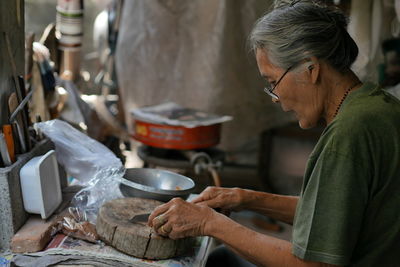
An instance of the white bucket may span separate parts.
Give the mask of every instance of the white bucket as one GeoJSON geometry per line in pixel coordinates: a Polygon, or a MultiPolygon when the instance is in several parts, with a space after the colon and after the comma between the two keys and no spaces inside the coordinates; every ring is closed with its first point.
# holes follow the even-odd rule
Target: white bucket
{"type": "Polygon", "coordinates": [[[27,212],[41,215],[42,219],[48,218],[62,202],[62,196],[60,183],[60,179],[57,162],[54,149],[42,156],[34,157],[23,166],[20,170],[20,180],[23,199],[24,207],[27,212]]]}

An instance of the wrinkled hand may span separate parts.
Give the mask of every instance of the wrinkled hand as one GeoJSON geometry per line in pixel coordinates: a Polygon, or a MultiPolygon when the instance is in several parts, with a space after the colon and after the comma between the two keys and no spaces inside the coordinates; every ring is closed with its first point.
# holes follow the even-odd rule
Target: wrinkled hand
{"type": "Polygon", "coordinates": [[[243,194],[241,189],[237,188],[208,187],[207,187],[201,194],[190,202],[197,204],[206,205],[212,208],[219,208],[225,213],[224,211],[238,211],[242,209],[243,199],[243,194]]]}
{"type": "Polygon", "coordinates": [[[168,202],[158,207],[150,214],[148,221],[148,225],[154,229],[157,234],[168,237],[172,239],[177,239],[185,237],[190,237],[207,235],[205,231],[206,223],[211,222],[216,213],[213,209],[203,205],[198,205],[184,201],[180,198],[175,198],[168,202]]]}

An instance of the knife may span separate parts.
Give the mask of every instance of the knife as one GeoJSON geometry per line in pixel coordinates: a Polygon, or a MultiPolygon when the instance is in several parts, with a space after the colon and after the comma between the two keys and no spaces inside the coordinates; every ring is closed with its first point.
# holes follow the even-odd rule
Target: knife
{"type": "Polygon", "coordinates": [[[138,214],[134,215],[130,220],[129,218],[129,222],[133,223],[146,224],[147,224],[147,223],[150,213],[144,213],[142,214],[138,214]]]}
{"type": "Polygon", "coordinates": [[[13,134],[12,129],[12,125],[8,124],[4,124],[2,127],[4,139],[5,140],[8,152],[11,162],[12,163],[16,162],[15,161],[15,147],[13,134]]]}

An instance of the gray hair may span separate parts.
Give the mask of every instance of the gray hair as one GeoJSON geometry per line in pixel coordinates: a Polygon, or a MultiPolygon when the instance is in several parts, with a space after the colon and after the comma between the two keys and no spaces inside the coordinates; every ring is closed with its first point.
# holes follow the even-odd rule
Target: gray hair
{"type": "Polygon", "coordinates": [[[340,72],[347,71],[355,60],[358,54],[358,47],[348,33],[346,29],[348,22],[346,17],[337,8],[325,6],[307,1],[292,1],[292,4],[282,4],[258,20],[255,24],[249,38],[250,45],[253,50],[261,49],[266,52],[272,63],[278,67],[285,68],[298,64],[302,61],[313,56],[324,60],[340,72]]]}

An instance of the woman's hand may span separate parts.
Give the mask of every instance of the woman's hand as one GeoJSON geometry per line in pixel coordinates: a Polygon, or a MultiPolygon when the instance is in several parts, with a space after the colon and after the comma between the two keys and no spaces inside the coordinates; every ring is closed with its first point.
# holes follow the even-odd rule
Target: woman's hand
{"type": "Polygon", "coordinates": [[[224,211],[238,211],[243,208],[244,200],[244,190],[237,188],[208,187],[200,194],[200,195],[191,201],[192,203],[206,205],[214,209],[218,208],[224,211]]]}
{"type": "Polygon", "coordinates": [[[168,202],[158,207],[150,214],[148,221],[148,225],[154,229],[157,234],[168,237],[172,239],[177,239],[187,237],[202,236],[207,235],[206,228],[206,223],[212,223],[213,217],[218,215],[214,210],[204,205],[198,205],[184,201],[180,198],[175,198],[168,202]]]}

